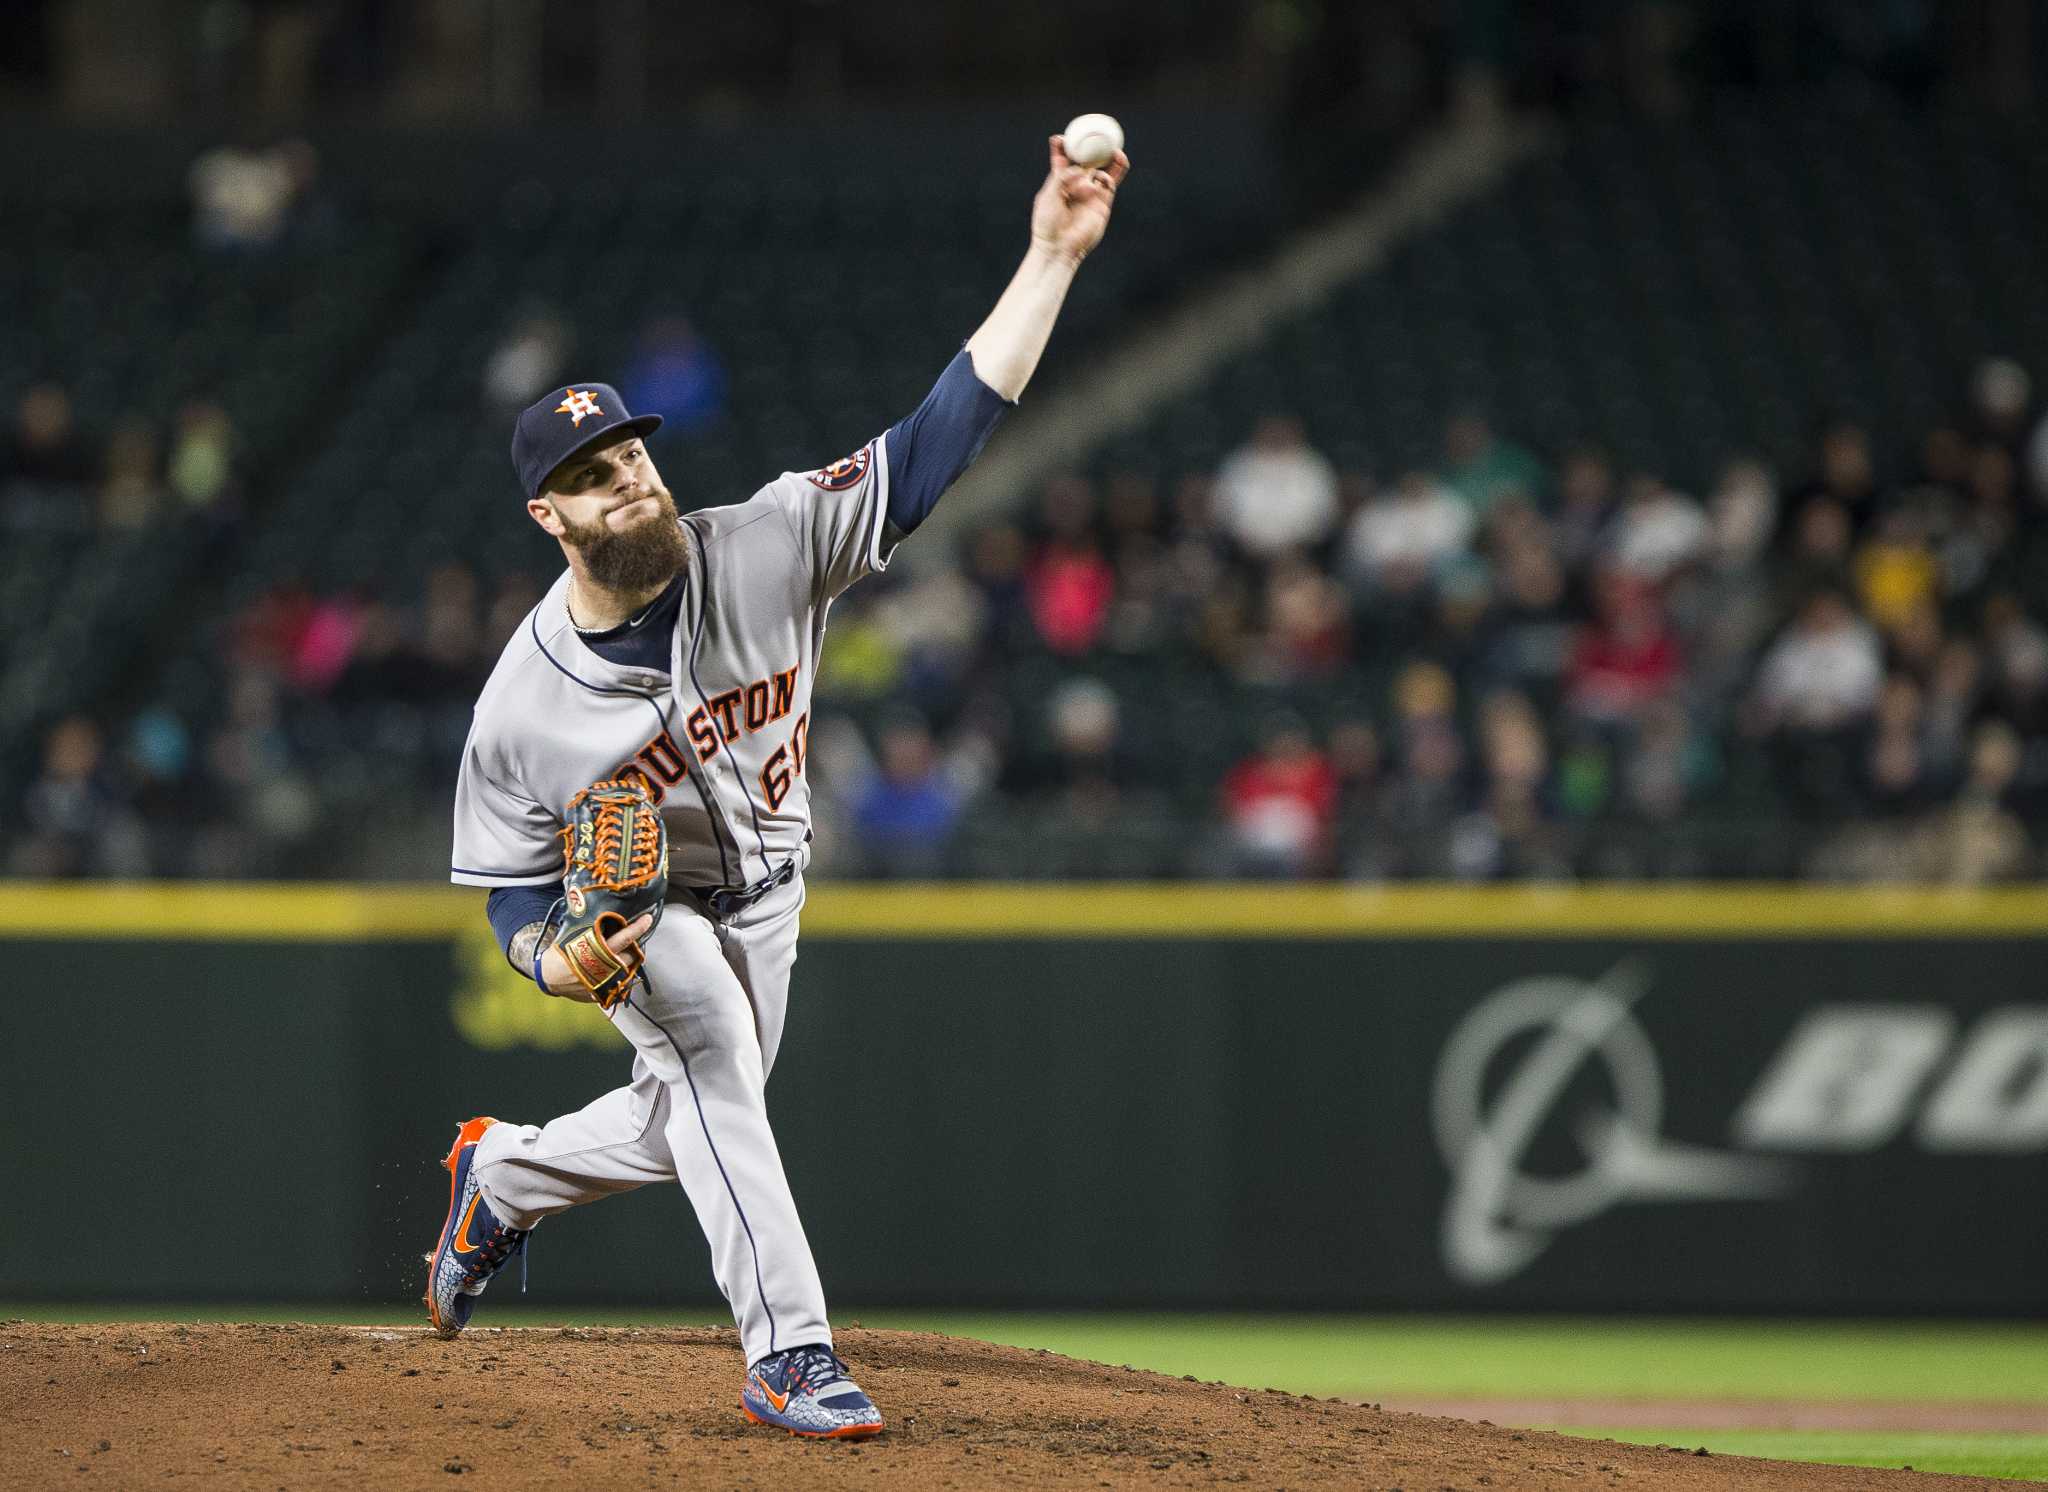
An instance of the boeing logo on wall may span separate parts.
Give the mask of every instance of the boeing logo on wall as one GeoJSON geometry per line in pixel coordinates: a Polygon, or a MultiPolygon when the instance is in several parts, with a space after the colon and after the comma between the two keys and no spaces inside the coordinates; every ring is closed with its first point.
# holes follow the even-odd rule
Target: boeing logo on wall
{"type": "Polygon", "coordinates": [[[1659,1057],[1632,1008],[1648,988],[1643,966],[1624,962],[1598,981],[1544,975],[1511,983],[1483,999],[1452,1032],[1437,1066],[1432,1103],[1433,1130],[1452,1179],[1441,1226],[1444,1264],[1451,1276],[1474,1286],[1498,1283],[1517,1275],[1545,1251],[1560,1232],[1625,1204],[1779,1198],[1798,1184],[1792,1162],[1754,1153],[1761,1150],[1844,1153],[1876,1149],[1896,1138],[1918,1111],[1915,1139],[1928,1151],[2015,1154],[2048,1147],[2048,1007],[2014,1007],[1990,1012],[1977,1023],[1923,1105],[1922,1092],[1955,1043],[1957,1017],[1940,1006],[1830,1005],[1809,1010],[1731,1118],[1736,1151],[1669,1141],[1662,1136],[1664,1087],[1659,1057]],[[1591,1061],[1599,1064],[1614,1092],[1613,1111],[1568,1115],[1585,1164],[1569,1175],[1535,1174],[1529,1154],[1574,1079],[1591,1061]],[[1523,1050],[1502,1072],[1497,1061],[1512,1043],[1523,1050]]]}
{"type": "Polygon", "coordinates": [[[1542,1253],[1559,1230],[1590,1220],[1623,1201],[1672,1201],[1771,1196],[1785,1189],[1790,1179],[1782,1163],[1668,1143],[1662,1139],[1663,1081],[1657,1054],[1630,1009],[1648,987],[1640,966],[1624,963],[1595,983],[1564,977],[1537,977],[1509,984],[1480,1003],[1452,1033],[1437,1067],[1432,1114],[1438,1144],[1453,1177],[1443,1221],[1442,1247],[1447,1271],[1465,1283],[1490,1284],[1516,1275],[1542,1253]],[[1584,1116],[1575,1130],[1587,1164],[1575,1175],[1540,1177],[1523,1169],[1528,1152],[1572,1078],[1590,1057],[1603,1063],[1614,1088],[1617,1112],[1584,1116]],[[1484,1090],[1491,1061],[1508,1043],[1532,1031],[1538,1037],[1490,1100],[1484,1090]]]}

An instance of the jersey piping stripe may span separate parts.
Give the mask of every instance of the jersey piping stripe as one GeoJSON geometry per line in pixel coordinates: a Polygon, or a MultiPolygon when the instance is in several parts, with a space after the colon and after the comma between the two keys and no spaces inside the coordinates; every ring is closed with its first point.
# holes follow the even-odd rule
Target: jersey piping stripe
{"type": "Polygon", "coordinates": [[[876,490],[873,502],[865,558],[872,572],[879,573],[887,567],[887,562],[879,552],[888,502],[887,453],[883,438],[879,437],[872,444],[875,452],[870,461],[874,469],[876,490]]]}
{"type": "MultiPolygon", "coordinates": [[[[695,760],[694,748],[684,753],[688,774],[704,808],[720,860],[721,883],[731,885],[735,879],[725,853],[725,842],[731,840],[733,853],[744,872],[744,853],[738,845],[737,836],[704,779],[701,762],[695,760]]],[[[691,661],[694,657],[704,622],[706,584],[699,584],[696,620],[692,630],[691,661]]],[[[685,518],[680,523],[688,538],[704,549],[692,524],[685,518]]],[[[695,687],[696,683],[692,662],[685,665],[695,687]]],[[[697,688],[698,696],[703,699],[702,690],[697,688]]],[[[700,563],[700,577],[705,569],[700,563]]]]}
{"type": "MultiPolygon", "coordinates": [[[[697,619],[687,666],[693,688],[708,716],[714,715],[697,672],[697,659],[710,598],[711,584],[708,563],[708,549],[693,525],[685,520],[684,527],[698,548],[701,584],[697,619]]],[[[769,858],[756,804],[730,745],[723,732],[714,725],[724,753],[733,771],[735,780],[748,805],[756,833],[759,858],[765,875],[770,872],[769,858]]],[[[739,851],[735,835],[734,848],[741,858],[741,878],[745,878],[744,853],[739,851]]]]}
{"type": "MultiPolygon", "coordinates": [[[[669,1030],[646,1010],[633,1004],[629,992],[626,1007],[635,1010],[661,1033],[671,1047],[681,1065],[707,1145],[749,1242],[752,1255],[758,1295],[768,1319],[770,1333],[769,1352],[776,1352],[776,1323],[762,1274],[757,1240],[712,1137],[688,1061],[683,1049],[669,1030]]],[[[643,968],[640,978],[652,995],[651,984],[643,968]]]]}
{"type": "Polygon", "coordinates": [[[529,879],[535,876],[549,875],[554,869],[553,865],[526,871],[508,871],[479,869],[456,866],[450,866],[450,874],[461,874],[500,879],[529,879]]]}
{"type": "Polygon", "coordinates": [[[598,685],[582,678],[563,664],[548,650],[538,631],[538,607],[529,616],[530,630],[539,651],[557,670],[580,686],[594,693],[640,699],[655,707],[659,715],[659,707],[654,705],[654,697],[642,691],[598,685]]]}
{"type": "Polygon", "coordinates": [[[721,883],[730,883],[732,879],[730,864],[727,858],[725,844],[728,838],[732,839],[734,855],[744,858],[737,845],[737,839],[714,800],[703,778],[700,764],[692,762],[688,765],[687,775],[703,806],[720,862],[721,883]]]}
{"type": "MultiPolygon", "coordinates": [[[[665,733],[668,728],[668,715],[652,696],[640,691],[602,686],[583,679],[555,658],[541,639],[537,624],[538,610],[537,606],[529,617],[530,630],[540,653],[563,675],[593,693],[641,699],[655,712],[659,728],[665,733]]],[[[697,771],[688,773],[696,787],[712,826],[714,845],[719,854],[722,878],[730,880],[724,846],[719,835],[720,815],[715,810],[697,771]]],[[[733,847],[738,854],[736,837],[733,847]]],[[[727,835],[731,834],[730,826],[726,826],[727,835]]]]}

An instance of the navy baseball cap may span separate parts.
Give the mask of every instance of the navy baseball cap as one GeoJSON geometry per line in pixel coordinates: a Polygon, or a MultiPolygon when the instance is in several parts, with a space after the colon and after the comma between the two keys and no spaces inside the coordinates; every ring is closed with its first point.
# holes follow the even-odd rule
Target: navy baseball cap
{"type": "Polygon", "coordinates": [[[511,459],[528,499],[538,496],[549,474],[567,458],[625,428],[645,438],[664,423],[659,415],[630,416],[616,389],[605,383],[581,383],[558,387],[524,410],[517,420],[511,446],[511,459]]]}

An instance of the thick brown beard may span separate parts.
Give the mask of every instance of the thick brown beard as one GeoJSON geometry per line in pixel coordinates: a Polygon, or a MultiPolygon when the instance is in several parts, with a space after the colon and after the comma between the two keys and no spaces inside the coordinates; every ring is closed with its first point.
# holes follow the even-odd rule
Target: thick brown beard
{"type": "Polygon", "coordinates": [[[558,510],[568,543],[580,553],[591,580],[608,590],[632,593],[667,583],[684,564],[686,545],[672,497],[665,489],[654,493],[659,505],[658,514],[621,533],[610,530],[602,516],[590,525],[576,525],[558,510]]]}

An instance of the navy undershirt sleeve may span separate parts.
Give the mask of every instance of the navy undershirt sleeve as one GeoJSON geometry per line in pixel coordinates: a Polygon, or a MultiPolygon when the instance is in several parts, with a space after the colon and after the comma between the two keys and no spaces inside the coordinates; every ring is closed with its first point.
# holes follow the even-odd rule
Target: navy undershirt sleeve
{"type": "MultiPolygon", "coordinates": [[[[553,886],[523,886],[494,888],[487,899],[487,916],[500,947],[510,962],[510,943],[519,930],[535,922],[543,921],[563,891],[559,883],[553,886]]],[[[521,972],[531,977],[531,968],[521,968],[521,972]]]]}
{"type": "Polygon", "coordinates": [[[890,523],[901,535],[913,532],[935,506],[941,495],[978,455],[1012,404],[980,380],[964,347],[946,368],[919,408],[889,431],[886,443],[890,479],[888,514],[890,523]]]}

